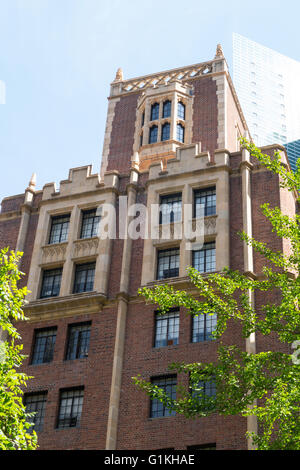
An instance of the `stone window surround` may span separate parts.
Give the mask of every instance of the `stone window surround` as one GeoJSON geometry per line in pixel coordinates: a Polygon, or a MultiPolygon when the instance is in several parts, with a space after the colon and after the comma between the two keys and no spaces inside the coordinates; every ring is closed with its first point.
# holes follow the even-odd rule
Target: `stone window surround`
{"type": "MultiPolygon", "coordinates": [[[[204,189],[215,185],[217,198],[216,207],[216,215],[205,217],[205,220],[213,218],[216,220],[216,228],[215,233],[206,233],[204,237],[204,242],[216,241],[216,271],[219,271],[226,266],[229,266],[228,257],[228,253],[224,252],[224,243],[226,243],[226,237],[222,241],[222,227],[218,221],[219,215],[222,210],[221,205],[225,204],[221,201],[222,189],[226,176],[224,171],[219,174],[214,173],[209,177],[203,175],[203,178],[192,178],[191,181],[186,180],[183,184],[178,183],[171,188],[172,182],[170,178],[169,188],[164,184],[154,182],[148,188],[148,211],[150,204],[159,204],[159,200],[161,196],[174,193],[182,192],[182,221],[184,216],[184,204],[189,203],[193,204],[193,199],[194,191],[198,189],[204,189]]],[[[180,249],[180,259],[179,278],[187,276],[186,267],[192,265],[192,250],[185,250],[186,241],[184,239],[162,240],[156,240],[146,239],[144,245],[144,252],[142,278],[141,285],[146,285],[156,280],[157,262],[157,250],[170,248],[178,246],[180,249]]],[[[229,198],[225,203],[228,208],[229,202],[229,198]]],[[[177,222],[171,225],[181,224],[183,222],[177,222]]],[[[183,174],[181,180],[184,181],[185,177],[183,174]]]]}

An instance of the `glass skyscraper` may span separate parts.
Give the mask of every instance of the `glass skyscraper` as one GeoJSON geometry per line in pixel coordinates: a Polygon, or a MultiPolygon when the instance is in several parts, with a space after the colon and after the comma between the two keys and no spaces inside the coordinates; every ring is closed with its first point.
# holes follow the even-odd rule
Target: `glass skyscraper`
{"type": "Polygon", "coordinates": [[[300,141],[300,62],[294,60],[238,34],[233,32],[233,81],[252,137],[256,145],[261,146],[277,143],[286,146],[291,165],[294,169],[295,162],[300,153],[300,142],[296,146],[295,141],[300,141]]]}

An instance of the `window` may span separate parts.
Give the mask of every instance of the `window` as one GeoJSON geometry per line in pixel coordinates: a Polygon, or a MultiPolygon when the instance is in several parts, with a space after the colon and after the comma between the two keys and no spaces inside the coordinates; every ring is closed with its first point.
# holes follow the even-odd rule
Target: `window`
{"type": "Polygon", "coordinates": [[[99,213],[99,209],[93,209],[91,210],[83,211],[82,216],[82,221],[81,234],[80,238],[88,238],[98,236],[99,222],[100,224],[101,217],[99,213]]]}
{"type": "MultiPolygon", "coordinates": [[[[167,376],[154,378],[151,381],[152,384],[155,385],[164,390],[165,393],[169,395],[171,399],[176,399],[176,387],[177,383],[176,376],[167,376]]],[[[161,417],[174,416],[176,412],[168,409],[163,403],[156,399],[151,400],[151,404],[150,417],[153,418],[161,417]]]]}
{"type": "Polygon", "coordinates": [[[94,286],[95,263],[86,263],[88,264],[77,265],[76,268],[75,273],[75,277],[73,293],[80,293],[90,291],[92,291],[94,286]]]}
{"type": "Polygon", "coordinates": [[[43,272],[43,276],[41,292],[40,298],[54,297],[59,295],[61,281],[62,273],[62,268],[56,268],[58,269],[44,270],[43,272]]]}
{"type": "Polygon", "coordinates": [[[50,363],[53,359],[54,348],[56,339],[57,327],[52,327],[54,328],[49,328],[41,330],[37,330],[35,331],[33,352],[31,364],[35,364],[50,363]]]}
{"type": "Polygon", "coordinates": [[[184,140],[184,126],[181,125],[183,124],[177,124],[177,141],[182,142],[183,144],[184,140]]]}
{"type": "Polygon", "coordinates": [[[196,342],[209,341],[214,339],[211,332],[215,331],[217,324],[217,314],[210,314],[206,313],[204,314],[200,314],[197,316],[193,316],[192,323],[192,342],[196,342]]]}
{"type": "Polygon", "coordinates": [[[66,356],[66,360],[70,360],[75,359],[87,357],[89,348],[90,336],[91,323],[89,322],[87,323],[82,323],[69,326],[68,337],[67,351],[66,356]]]}
{"type": "Polygon", "coordinates": [[[182,102],[178,102],[177,113],[179,119],[185,120],[185,106],[182,102]]]}
{"type": "Polygon", "coordinates": [[[173,277],[177,277],[179,274],[179,258],[180,252],[179,248],[170,248],[172,249],[162,250],[158,251],[157,279],[159,280],[173,277]]]}
{"type": "Polygon", "coordinates": [[[212,410],[215,406],[214,402],[216,394],[216,386],[215,377],[210,378],[212,379],[206,380],[201,380],[197,383],[191,384],[190,389],[192,397],[196,403],[200,405],[203,410],[212,410]]]}
{"type": "Polygon", "coordinates": [[[215,242],[209,242],[211,243],[206,243],[204,244],[202,249],[201,250],[193,251],[193,267],[197,269],[200,273],[212,272],[215,271],[216,267],[215,258],[215,242]]]}
{"type": "Polygon", "coordinates": [[[34,423],[32,427],[27,430],[31,433],[34,429],[37,432],[42,431],[43,427],[46,400],[47,396],[47,392],[43,392],[39,393],[25,394],[24,397],[24,402],[26,413],[35,413],[32,417],[28,417],[26,421],[34,423]]]}
{"type": "Polygon", "coordinates": [[[171,116],[171,101],[168,100],[163,103],[163,118],[166,118],[171,116]]]}
{"type": "Polygon", "coordinates": [[[156,103],[151,106],[151,114],[150,118],[151,122],[153,120],[157,120],[159,117],[159,103],[156,103]]]}
{"type": "Polygon", "coordinates": [[[140,138],[140,146],[143,146],[143,133],[141,133],[140,138]]]}
{"type": "Polygon", "coordinates": [[[161,140],[164,141],[169,140],[170,138],[170,123],[166,123],[165,124],[164,123],[162,127],[162,131],[161,140]]]}
{"type": "Polygon", "coordinates": [[[83,395],[84,391],[82,387],[77,389],[74,389],[61,391],[60,400],[60,404],[58,417],[57,428],[63,428],[74,427],[79,426],[81,416],[83,400],[83,395]]]}
{"type": "Polygon", "coordinates": [[[160,199],[160,213],[159,218],[160,216],[159,222],[160,224],[177,222],[181,220],[182,197],[181,192],[177,194],[161,196],[160,199]]]}
{"type": "Polygon", "coordinates": [[[141,127],[145,126],[144,125],[145,117],[145,112],[142,113],[141,122],[141,127]]]}
{"type": "Polygon", "coordinates": [[[194,217],[199,218],[205,216],[216,215],[216,187],[212,188],[207,188],[194,191],[194,217]]]}
{"type": "Polygon", "coordinates": [[[69,214],[67,215],[52,217],[51,220],[51,227],[49,240],[49,244],[61,243],[66,241],[67,239],[69,226],[70,216],[69,214]]]}
{"type": "Polygon", "coordinates": [[[170,345],[177,345],[179,337],[179,313],[178,309],[177,309],[165,314],[155,313],[155,338],[154,347],[158,348],[163,347],[170,345]]]}
{"type": "Polygon", "coordinates": [[[149,144],[155,143],[157,142],[158,134],[158,128],[157,126],[153,126],[150,128],[149,135],[149,144]]]}

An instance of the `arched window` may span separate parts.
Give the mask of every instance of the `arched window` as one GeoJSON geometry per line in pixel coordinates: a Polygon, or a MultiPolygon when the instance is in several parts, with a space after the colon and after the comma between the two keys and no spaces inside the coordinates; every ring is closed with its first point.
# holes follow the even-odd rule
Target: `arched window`
{"type": "Polygon", "coordinates": [[[184,130],[185,130],[183,125],[179,123],[178,125],[177,123],[177,139],[178,141],[183,143],[184,141],[184,130]]]}
{"type": "Polygon", "coordinates": [[[162,141],[169,140],[170,138],[170,123],[166,123],[164,124],[163,124],[162,128],[162,132],[161,139],[162,141]]]}
{"type": "Polygon", "coordinates": [[[163,103],[163,118],[166,118],[171,116],[171,102],[172,101],[168,100],[163,103]]]}
{"type": "Polygon", "coordinates": [[[151,114],[150,118],[151,122],[153,120],[157,120],[159,117],[159,103],[154,103],[151,107],[151,114]]]}
{"type": "Polygon", "coordinates": [[[155,125],[151,127],[149,133],[149,144],[155,143],[157,142],[158,130],[158,126],[155,125]]]}
{"type": "Polygon", "coordinates": [[[185,106],[182,102],[178,102],[178,106],[177,111],[178,117],[183,120],[185,120],[185,106]]]}

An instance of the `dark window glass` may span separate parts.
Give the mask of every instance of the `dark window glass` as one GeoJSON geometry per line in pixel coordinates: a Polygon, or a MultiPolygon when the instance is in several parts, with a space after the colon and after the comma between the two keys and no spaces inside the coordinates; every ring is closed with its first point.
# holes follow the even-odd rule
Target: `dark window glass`
{"type": "Polygon", "coordinates": [[[155,319],[155,341],[154,345],[156,348],[170,345],[174,345],[178,344],[179,334],[179,313],[178,309],[163,315],[156,312],[155,319]]]}
{"type": "Polygon", "coordinates": [[[216,188],[207,188],[195,191],[194,196],[194,217],[199,218],[203,216],[208,216],[216,214],[216,188]]]}
{"type": "Polygon", "coordinates": [[[168,100],[163,103],[163,118],[166,118],[171,116],[171,101],[168,100]]]}
{"type": "Polygon", "coordinates": [[[151,106],[151,114],[150,118],[151,122],[153,120],[157,120],[159,117],[159,105],[160,104],[156,103],[151,106]]]}
{"type": "Polygon", "coordinates": [[[82,388],[79,389],[67,390],[61,392],[60,399],[60,406],[59,410],[57,428],[63,428],[74,427],[79,426],[81,416],[83,400],[83,394],[84,392],[82,388]]]}
{"type": "Polygon", "coordinates": [[[87,357],[89,348],[91,323],[83,323],[85,324],[69,325],[68,340],[66,359],[68,360],[82,358],[87,357]]]}
{"type": "MultiPolygon", "coordinates": [[[[168,376],[164,377],[153,378],[151,381],[152,384],[157,386],[164,390],[165,393],[169,395],[172,400],[176,399],[176,387],[177,383],[176,376],[168,376]]],[[[176,414],[174,410],[169,410],[163,403],[156,399],[152,399],[151,402],[151,407],[150,416],[151,418],[162,417],[173,416],[176,414]]]]}
{"type": "Polygon", "coordinates": [[[183,119],[181,120],[185,120],[185,106],[182,102],[178,102],[178,118],[183,119]]]}
{"type": "Polygon", "coordinates": [[[140,136],[140,146],[143,146],[143,132],[140,136]]]}
{"type": "Polygon", "coordinates": [[[43,427],[46,400],[47,396],[47,392],[41,392],[43,393],[25,394],[24,397],[24,402],[26,413],[34,413],[33,417],[27,417],[27,421],[34,424],[27,431],[31,433],[34,429],[37,433],[38,432],[42,431],[43,427]]]}
{"type": "Polygon", "coordinates": [[[158,257],[157,278],[158,280],[163,279],[179,276],[179,265],[180,259],[179,261],[180,252],[179,248],[173,248],[171,249],[158,251],[158,257]]]}
{"type": "Polygon", "coordinates": [[[144,125],[145,116],[145,112],[143,112],[142,114],[141,123],[142,128],[144,125]]]}
{"type": "Polygon", "coordinates": [[[88,238],[98,236],[99,222],[100,224],[101,217],[98,209],[91,209],[93,210],[83,211],[82,216],[81,238],[88,238]]]}
{"type": "Polygon", "coordinates": [[[197,450],[216,450],[216,444],[214,443],[207,443],[209,444],[195,445],[189,446],[188,445],[187,450],[192,450],[190,451],[197,450]]]}
{"type": "Polygon", "coordinates": [[[40,298],[44,298],[57,296],[59,295],[62,273],[62,268],[56,268],[58,269],[47,270],[43,271],[43,276],[41,292],[40,298]]]}
{"type": "Polygon", "coordinates": [[[157,141],[158,135],[158,128],[157,126],[153,126],[150,128],[149,137],[149,144],[154,143],[158,142],[157,141]]]}
{"type": "Polygon", "coordinates": [[[192,325],[192,342],[196,342],[209,341],[214,339],[212,332],[216,330],[217,322],[217,314],[211,314],[205,313],[207,314],[200,314],[197,316],[193,316],[192,325]]]}
{"type": "Polygon", "coordinates": [[[74,288],[73,292],[75,293],[79,293],[83,292],[92,291],[94,286],[95,263],[90,263],[86,264],[78,265],[76,266],[75,275],[74,288]]]}
{"type": "Polygon", "coordinates": [[[169,140],[170,138],[170,123],[166,123],[165,124],[164,123],[162,127],[162,131],[161,140],[164,141],[169,140]]]}
{"type": "Polygon", "coordinates": [[[177,222],[181,220],[182,198],[182,194],[176,194],[172,195],[160,196],[160,218],[159,222],[160,224],[164,223],[168,223],[177,222]]]}
{"type": "Polygon", "coordinates": [[[193,267],[197,269],[201,273],[214,272],[216,268],[215,249],[215,241],[210,243],[204,243],[202,250],[193,251],[193,267]]]}
{"type": "Polygon", "coordinates": [[[36,330],[34,340],[34,345],[32,357],[32,364],[39,364],[51,362],[53,359],[54,348],[56,339],[57,327],[52,328],[40,330],[36,330]]]}
{"type": "Polygon", "coordinates": [[[69,226],[70,216],[69,214],[67,215],[60,216],[54,217],[52,217],[51,222],[51,227],[49,240],[49,244],[59,243],[64,242],[67,240],[69,226]]]}
{"type": "Polygon", "coordinates": [[[182,124],[177,124],[177,141],[182,142],[183,144],[184,140],[184,126],[180,125],[182,124]]]}

